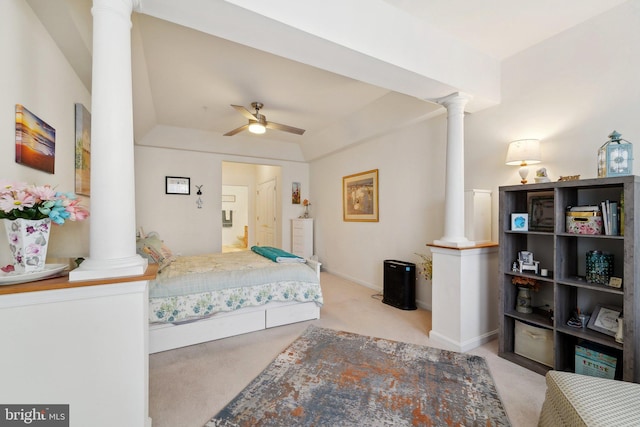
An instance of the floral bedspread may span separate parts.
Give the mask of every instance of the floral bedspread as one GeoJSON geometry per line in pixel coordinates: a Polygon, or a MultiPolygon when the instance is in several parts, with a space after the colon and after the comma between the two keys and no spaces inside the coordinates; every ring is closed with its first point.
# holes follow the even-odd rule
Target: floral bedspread
{"type": "Polygon", "coordinates": [[[180,323],[207,317],[219,312],[226,312],[250,306],[258,306],[273,301],[283,301],[313,302],[322,306],[323,300],[319,280],[314,270],[305,264],[299,263],[276,263],[250,251],[222,253],[177,258],[170,266],[166,267],[149,286],[149,319],[151,323],[180,323]]]}

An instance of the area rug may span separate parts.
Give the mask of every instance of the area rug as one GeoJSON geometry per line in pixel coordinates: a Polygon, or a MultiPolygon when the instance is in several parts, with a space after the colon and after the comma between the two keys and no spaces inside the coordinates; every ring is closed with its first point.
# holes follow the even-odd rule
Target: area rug
{"type": "Polygon", "coordinates": [[[509,421],[484,358],[471,355],[311,326],[286,349],[255,379],[205,426],[375,426],[510,426],[509,421]]]}

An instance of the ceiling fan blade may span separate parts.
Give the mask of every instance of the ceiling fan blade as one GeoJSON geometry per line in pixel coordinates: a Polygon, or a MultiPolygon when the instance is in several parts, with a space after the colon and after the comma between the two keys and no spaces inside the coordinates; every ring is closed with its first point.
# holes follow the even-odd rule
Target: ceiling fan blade
{"type": "Polygon", "coordinates": [[[224,136],[232,136],[248,128],[249,125],[247,124],[242,126],[241,126],[224,134],[224,136]]]}
{"type": "Polygon", "coordinates": [[[252,120],[256,120],[256,116],[247,110],[245,107],[236,105],[230,105],[248,119],[252,120]]]}
{"type": "Polygon", "coordinates": [[[290,126],[272,122],[267,122],[266,127],[269,129],[271,129],[283,131],[300,135],[304,134],[305,130],[290,126]]]}

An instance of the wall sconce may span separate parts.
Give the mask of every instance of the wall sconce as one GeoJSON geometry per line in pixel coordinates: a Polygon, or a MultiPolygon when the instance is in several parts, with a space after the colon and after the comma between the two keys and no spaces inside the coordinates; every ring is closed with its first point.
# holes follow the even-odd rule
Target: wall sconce
{"type": "Polygon", "coordinates": [[[505,161],[506,165],[520,165],[519,174],[521,177],[521,183],[526,185],[529,170],[527,165],[541,163],[541,153],[539,140],[535,139],[523,139],[514,141],[509,144],[507,156],[505,161]]]}

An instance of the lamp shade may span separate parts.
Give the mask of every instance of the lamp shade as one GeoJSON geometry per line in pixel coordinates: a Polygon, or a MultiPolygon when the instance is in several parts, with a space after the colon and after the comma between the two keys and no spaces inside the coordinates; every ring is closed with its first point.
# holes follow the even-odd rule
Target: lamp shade
{"type": "Polygon", "coordinates": [[[536,164],[541,162],[541,153],[539,140],[535,139],[523,139],[514,141],[509,144],[507,155],[505,163],[509,165],[536,164]]]}

